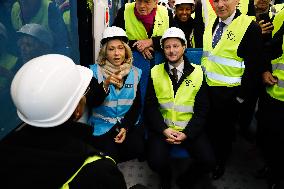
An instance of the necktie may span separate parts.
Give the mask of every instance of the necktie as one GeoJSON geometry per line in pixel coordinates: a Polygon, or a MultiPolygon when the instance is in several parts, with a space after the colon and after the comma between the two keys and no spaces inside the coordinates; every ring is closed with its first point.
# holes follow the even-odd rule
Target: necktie
{"type": "Polygon", "coordinates": [[[176,68],[172,68],[171,71],[172,71],[176,84],[178,82],[178,78],[177,69],[176,68]]]}
{"type": "Polygon", "coordinates": [[[219,22],[219,24],[217,25],[219,25],[218,29],[217,29],[212,42],[212,46],[214,49],[220,39],[222,35],[224,26],[227,25],[223,22],[219,22]]]}

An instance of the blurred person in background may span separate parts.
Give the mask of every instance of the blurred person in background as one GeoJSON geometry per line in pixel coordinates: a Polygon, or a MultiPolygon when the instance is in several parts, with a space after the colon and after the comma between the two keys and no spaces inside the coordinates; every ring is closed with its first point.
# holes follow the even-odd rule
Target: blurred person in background
{"type": "Polygon", "coordinates": [[[53,37],[49,30],[44,26],[39,24],[26,24],[17,31],[18,37],[17,43],[19,50],[19,58],[21,59],[22,63],[23,64],[32,59],[33,58],[46,54],[55,53],[55,51],[53,48],[54,42],[53,37]]]}
{"type": "Polygon", "coordinates": [[[51,33],[54,39],[54,46],[55,52],[63,55],[70,56],[70,45],[68,33],[67,28],[64,22],[61,11],[57,8],[56,2],[49,0],[18,0],[13,4],[11,12],[11,21],[14,29],[17,31],[26,24],[34,23],[42,25],[46,27],[51,33]]]}

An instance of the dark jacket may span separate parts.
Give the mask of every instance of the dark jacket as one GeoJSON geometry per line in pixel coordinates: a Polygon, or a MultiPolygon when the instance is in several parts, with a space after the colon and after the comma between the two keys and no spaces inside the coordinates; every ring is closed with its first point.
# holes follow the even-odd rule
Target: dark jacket
{"type": "MultiPolygon", "coordinates": [[[[125,5],[118,10],[117,16],[116,16],[114,21],[112,25],[113,26],[121,27],[121,28],[125,30],[125,21],[124,17],[125,5]]],[[[154,49],[157,50],[161,50],[160,43],[161,36],[157,36],[159,37],[152,37],[154,49]]],[[[174,25],[173,15],[172,12],[168,9],[169,25],[169,27],[175,26],[174,25]]],[[[133,50],[137,50],[136,47],[134,49],[132,46],[135,41],[136,43],[136,40],[132,40],[134,41],[129,41],[129,45],[132,49],[133,50]]],[[[148,36],[150,39],[153,32],[153,27],[148,34],[148,36]]]]}
{"type": "MultiPolygon", "coordinates": [[[[194,139],[203,131],[207,115],[209,108],[209,103],[206,88],[205,81],[204,77],[202,85],[195,98],[194,109],[194,113],[191,119],[188,124],[183,131],[189,139],[194,139]]],[[[160,133],[162,134],[163,130],[167,129],[169,127],[165,123],[162,115],[158,108],[160,107],[154,88],[151,76],[149,79],[146,97],[145,112],[145,117],[147,126],[149,131],[160,133]]],[[[189,62],[184,55],[184,67],[183,74],[176,86],[174,81],[174,86],[173,86],[175,93],[185,78],[193,72],[194,68],[189,62]]],[[[169,72],[168,63],[165,63],[165,69],[172,81],[173,81],[173,76],[169,72]]]]}
{"type": "Polygon", "coordinates": [[[189,40],[191,36],[192,33],[193,35],[193,39],[195,44],[195,48],[202,48],[203,46],[203,39],[204,27],[204,23],[202,22],[197,22],[197,18],[195,19],[191,18],[186,22],[181,22],[175,15],[174,19],[175,23],[175,27],[180,28],[185,34],[185,36],[187,40],[187,48],[192,48],[192,45],[189,40]]]}
{"type": "Polygon", "coordinates": [[[41,188],[52,189],[59,188],[82,166],[84,161],[90,156],[95,155],[103,156],[102,160],[98,160],[85,166],[69,185],[71,189],[74,188],[91,188],[110,189],[117,188],[126,189],[125,181],[122,174],[117,167],[115,163],[111,160],[104,158],[102,153],[98,152],[88,144],[89,137],[93,136],[91,127],[85,125],[77,122],[68,121],[60,126],[48,128],[42,128],[26,125],[19,130],[13,132],[1,141],[0,146],[0,157],[1,167],[0,171],[1,181],[1,188],[41,188]]]}

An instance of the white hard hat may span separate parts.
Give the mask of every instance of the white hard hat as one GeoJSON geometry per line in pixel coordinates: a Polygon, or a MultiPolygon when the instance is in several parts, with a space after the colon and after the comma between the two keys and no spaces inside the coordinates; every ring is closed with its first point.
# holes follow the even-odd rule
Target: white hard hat
{"type": "Polygon", "coordinates": [[[195,4],[195,1],[193,0],[176,0],[175,2],[175,6],[181,4],[195,4]]]}
{"type": "Polygon", "coordinates": [[[102,46],[104,44],[111,39],[115,39],[117,38],[122,40],[127,43],[128,42],[128,38],[126,33],[122,28],[114,26],[110,27],[108,27],[104,30],[103,35],[101,42],[102,46]]]}
{"type": "Polygon", "coordinates": [[[17,109],[17,113],[21,120],[33,126],[40,127],[54,127],[63,123],[69,119],[75,110],[79,102],[87,88],[93,75],[92,71],[86,67],[75,64],[70,58],[63,55],[55,54],[48,54],[33,59],[24,64],[18,71],[13,79],[11,86],[11,93],[12,99],[17,109]]]}
{"type": "Polygon", "coordinates": [[[53,37],[50,31],[45,26],[38,24],[33,23],[29,24],[26,24],[20,28],[20,30],[16,32],[20,35],[28,35],[33,37],[42,42],[46,44],[50,47],[53,47],[53,41],[54,43],[53,37]]]}
{"type": "Polygon", "coordinates": [[[187,40],[186,40],[184,32],[180,29],[175,27],[170,27],[172,28],[168,28],[164,33],[161,39],[160,40],[160,44],[162,49],[163,47],[163,43],[165,39],[170,38],[178,38],[182,40],[185,44],[187,47],[187,40]]]}

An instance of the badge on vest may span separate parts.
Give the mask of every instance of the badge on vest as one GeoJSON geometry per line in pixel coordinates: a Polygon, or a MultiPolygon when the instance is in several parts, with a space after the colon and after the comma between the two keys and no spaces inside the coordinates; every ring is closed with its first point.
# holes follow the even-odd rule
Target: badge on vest
{"type": "Polygon", "coordinates": [[[125,84],[125,88],[133,88],[133,84],[125,84]]]}
{"type": "Polygon", "coordinates": [[[227,35],[227,39],[232,40],[230,41],[235,41],[236,36],[234,35],[232,31],[228,31],[227,35]]]}
{"type": "Polygon", "coordinates": [[[185,80],[186,86],[188,86],[192,85],[192,87],[195,87],[195,85],[193,85],[192,81],[187,79],[185,80]]]}

